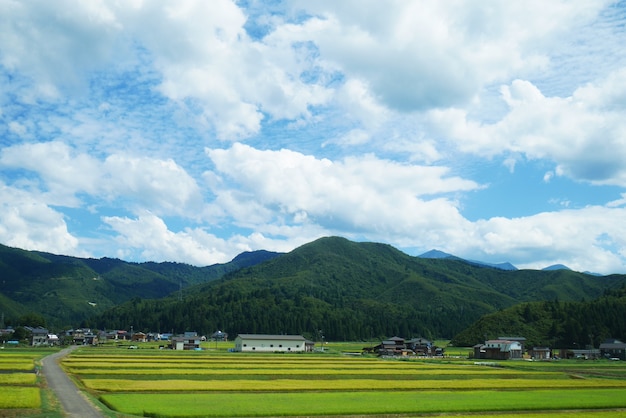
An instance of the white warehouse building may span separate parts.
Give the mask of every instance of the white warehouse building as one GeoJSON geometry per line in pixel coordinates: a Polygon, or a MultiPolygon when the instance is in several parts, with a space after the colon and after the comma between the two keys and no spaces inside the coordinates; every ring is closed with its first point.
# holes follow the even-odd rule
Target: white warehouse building
{"type": "Polygon", "coordinates": [[[276,335],[254,334],[239,334],[235,340],[235,351],[240,352],[304,352],[312,349],[312,344],[307,342],[305,338],[300,335],[276,335]]]}

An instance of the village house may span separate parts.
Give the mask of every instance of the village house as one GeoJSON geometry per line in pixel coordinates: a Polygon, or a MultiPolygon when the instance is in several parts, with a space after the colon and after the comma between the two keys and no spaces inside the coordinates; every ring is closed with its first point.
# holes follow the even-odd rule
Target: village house
{"type": "Polygon", "coordinates": [[[429,356],[427,357],[436,356],[443,356],[444,352],[443,349],[432,344],[432,342],[424,338],[415,338],[406,341],[406,347],[414,352],[417,356],[429,356]]]}
{"type": "Polygon", "coordinates": [[[198,336],[197,332],[186,332],[182,335],[176,336],[171,338],[170,348],[174,350],[200,350],[200,345],[202,338],[198,336]]]}
{"type": "Polygon", "coordinates": [[[424,338],[415,338],[408,340],[396,336],[382,341],[377,346],[363,348],[363,351],[367,353],[376,353],[380,356],[406,356],[410,355],[431,356],[443,356],[443,349],[435,346],[428,340],[424,338]]]}
{"type": "Polygon", "coordinates": [[[77,345],[97,345],[99,341],[99,333],[94,333],[91,329],[87,328],[81,328],[77,329],[72,329],[65,331],[65,338],[70,340],[72,344],[77,345]]]}
{"type": "Polygon", "coordinates": [[[528,353],[531,359],[536,360],[550,360],[551,358],[551,352],[550,348],[546,347],[534,347],[528,351],[528,353]]]}
{"type": "Polygon", "coordinates": [[[30,340],[31,346],[36,346],[49,345],[48,338],[50,334],[48,329],[41,327],[23,327],[28,331],[29,331],[31,336],[30,340]]]}
{"type": "Polygon", "coordinates": [[[228,341],[228,334],[222,331],[218,330],[211,335],[210,339],[214,341],[228,341]]]}
{"type": "Polygon", "coordinates": [[[503,360],[514,359],[522,359],[523,349],[522,343],[516,338],[515,340],[509,339],[502,339],[488,340],[483,344],[478,344],[474,346],[474,359],[481,359],[503,360]]]}
{"type": "Polygon", "coordinates": [[[141,332],[134,332],[131,338],[132,343],[133,342],[146,342],[147,340],[147,336],[145,333],[141,332]]]}
{"type": "Polygon", "coordinates": [[[308,349],[312,350],[314,344],[308,344],[305,338],[300,335],[275,335],[253,334],[239,334],[235,340],[235,351],[240,352],[304,352],[308,349]]]}
{"type": "Polygon", "coordinates": [[[615,339],[608,339],[599,346],[600,353],[602,357],[613,359],[626,360],[626,344],[619,340],[615,339]]]}

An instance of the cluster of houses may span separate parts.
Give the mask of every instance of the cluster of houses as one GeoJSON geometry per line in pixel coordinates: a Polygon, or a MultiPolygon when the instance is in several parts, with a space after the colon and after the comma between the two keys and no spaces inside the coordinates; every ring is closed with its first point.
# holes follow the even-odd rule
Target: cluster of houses
{"type": "Polygon", "coordinates": [[[372,347],[366,347],[362,350],[366,353],[374,353],[380,356],[425,356],[429,357],[438,356],[444,356],[444,349],[436,346],[429,340],[422,338],[415,338],[407,340],[400,337],[395,336],[384,341],[377,345],[372,347]]]}
{"type": "Polygon", "coordinates": [[[473,347],[473,359],[503,360],[529,359],[540,360],[548,360],[562,358],[573,358],[596,359],[604,358],[614,360],[626,360],[626,343],[616,339],[609,339],[604,342],[597,348],[590,347],[578,349],[561,349],[555,352],[548,347],[534,347],[526,350],[525,345],[526,338],[521,337],[498,337],[500,338],[488,340],[481,344],[478,344],[473,347]]]}
{"type": "MultiPolygon", "coordinates": [[[[79,345],[87,345],[91,346],[101,344],[107,341],[116,341],[123,342],[140,343],[152,341],[162,341],[167,343],[167,347],[176,350],[199,350],[201,342],[208,340],[205,336],[198,335],[197,332],[188,332],[178,335],[174,335],[170,333],[148,333],[120,330],[99,331],[86,328],[71,329],[65,331],[59,335],[52,333],[47,329],[42,327],[23,327],[29,334],[29,344],[32,346],[55,346],[64,344],[79,345]]],[[[221,331],[217,331],[210,336],[211,340],[220,341],[228,341],[228,334],[221,331]]],[[[7,344],[17,344],[18,341],[10,339],[14,329],[4,329],[0,331],[0,335],[8,337],[7,344]]]]}
{"type": "MultiPolygon", "coordinates": [[[[176,350],[200,350],[201,343],[207,341],[207,337],[198,335],[195,331],[176,335],[169,333],[147,333],[121,330],[97,331],[87,328],[71,329],[57,335],[42,327],[23,327],[30,333],[30,345],[35,346],[51,346],[64,344],[85,345],[96,345],[109,341],[125,341],[137,343],[153,341],[163,341],[161,348],[168,348],[176,350]]],[[[547,360],[559,358],[572,358],[626,360],[626,343],[615,339],[606,340],[597,348],[590,347],[577,349],[565,349],[554,351],[548,347],[533,347],[529,349],[525,348],[526,339],[522,337],[499,337],[474,346],[471,355],[474,359],[495,360],[509,360],[524,359],[547,360]]],[[[233,352],[313,352],[315,343],[299,335],[244,334],[240,334],[235,338],[233,352]]],[[[375,346],[363,348],[363,353],[373,353],[382,356],[422,356],[435,357],[444,355],[444,349],[423,338],[406,339],[399,337],[392,337],[375,346]]],[[[228,341],[228,334],[218,330],[209,337],[209,341],[228,341]]],[[[0,332],[1,336],[11,336],[12,329],[4,329],[0,332]]],[[[7,343],[18,343],[9,339],[7,343]]],[[[135,344],[129,347],[136,348],[135,344]]]]}

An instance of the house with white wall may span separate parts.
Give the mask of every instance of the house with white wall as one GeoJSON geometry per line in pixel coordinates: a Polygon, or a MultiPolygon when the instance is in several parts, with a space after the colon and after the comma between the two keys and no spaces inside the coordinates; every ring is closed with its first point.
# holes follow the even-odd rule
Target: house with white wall
{"type": "Polygon", "coordinates": [[[199,350],[202,338],[195,332],[186,332],[182,335],[172,337],[170,345],[172,349],[177,350],[199,350]]]}
{"type": "Polygon", "coordinates": [[[277,335],[255,334],[239,334],[235,340],[235,351],[240,352],[303,352],[307,350],[306,338],[300,335],[277,335]]]}
{"type": "Polygon", "coordinates": [[[522,344],[519,340],[499,339],[488,340],[483,344],[474,345],[474,358],[481,359],[505,360],[510,359],[521,359],[523,354],[523,348],[522,344]]]}

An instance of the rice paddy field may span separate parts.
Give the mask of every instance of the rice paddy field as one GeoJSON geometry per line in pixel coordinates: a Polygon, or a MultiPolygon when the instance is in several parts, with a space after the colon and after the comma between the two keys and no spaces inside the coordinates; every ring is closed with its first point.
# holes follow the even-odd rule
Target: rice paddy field
{"type": "Polygon", "coordinates": [[[1,349],[0,354],[0,416],[4,417],[17,416],[54,416],[55,412],[51,409],[45,409],[51,406],[50,399],[38,372],[40,359],[54,351],[45,349],[1,349]]]}
{"type": "Polygon", "coordinates": [[[134,350],[87,348],[75,351],[62,362],[63,366],[90,395],[112,410],[123,415],[161,417],[272,417],[334,416],[409,417],[440,415],[471,416],[559,417],[578,413],[588,417],[626,416],[626,363],[610,361],[570,361],[548,362],[508,361],[487,364],[456,358],[428,359],[385,359],[342,354],[342,347],[323,353],[303,354],[249,354],[220,351],[183,352],[143,349],[134,350]]]}

